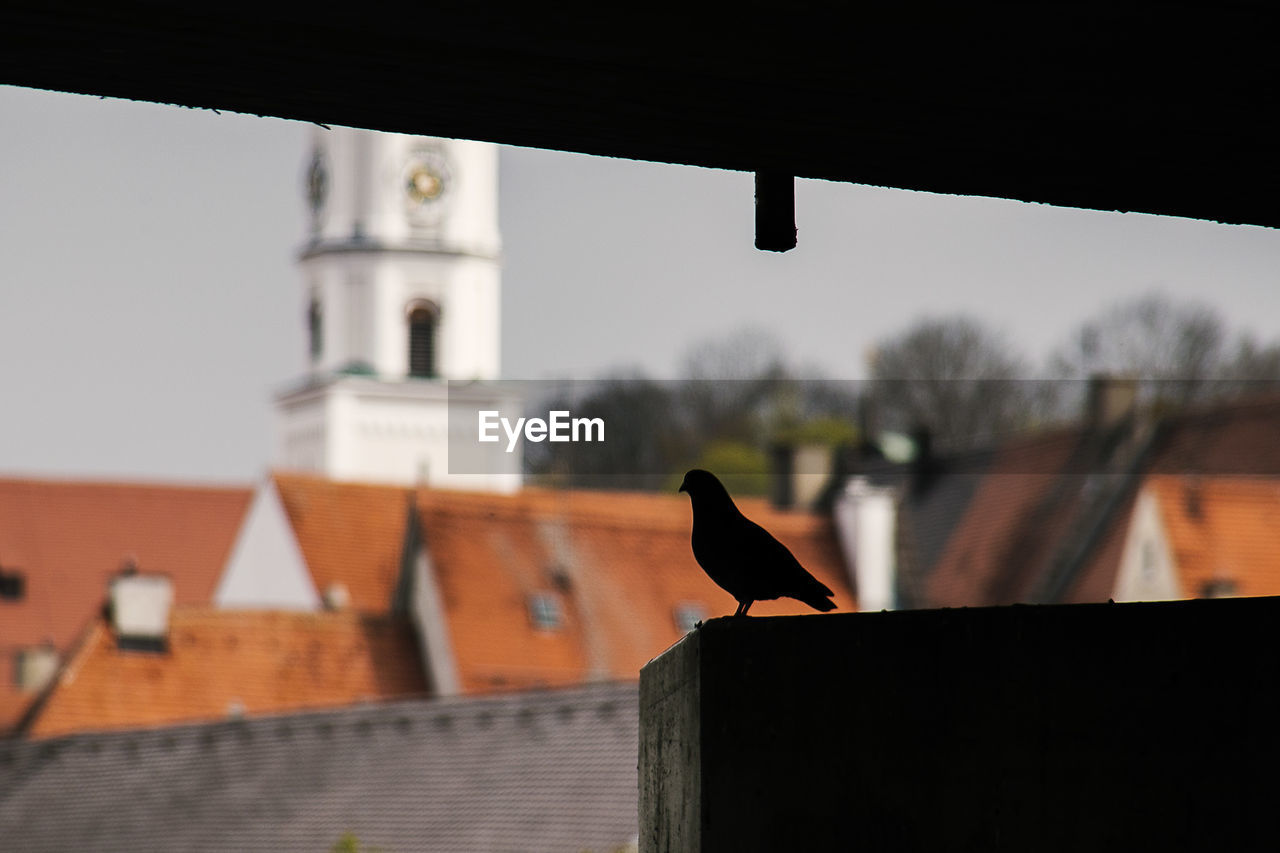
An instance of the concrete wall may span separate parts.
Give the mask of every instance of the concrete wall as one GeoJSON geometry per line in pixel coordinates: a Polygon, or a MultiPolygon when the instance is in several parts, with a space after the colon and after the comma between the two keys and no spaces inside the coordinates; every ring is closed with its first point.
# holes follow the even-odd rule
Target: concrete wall
{"type": "Polygon", "coordinates": [[[1280,599],[1233,600],[975,609],[712,620],[646,666],[641,675],[640,838],[642,851],[856,850],[1227,850],[1272,846],[1279,836],[1272,818],[1280,758],[1280,671],[1273,649],[1280,599]]]}

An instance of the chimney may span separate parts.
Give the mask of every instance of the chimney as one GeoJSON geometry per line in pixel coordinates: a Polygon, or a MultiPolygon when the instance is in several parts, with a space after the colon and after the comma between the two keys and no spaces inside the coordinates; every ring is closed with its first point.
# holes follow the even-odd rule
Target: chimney
{"type": "Polygon", "coordinates": [[[933,432],[927,425],[917,424],[911,431],[911,441],[913,452],[910,463],[910,480],[912,493],[919,496],[930,489],[941,472],[940,460],[936,457],[933,447],[933,432]]]}
{"type": "Polygon", "coordinates": [[[780,509],[802,508],[807,510],[814,508],[819,502],[832,477],[835,464],[836,449],[829,444],[818,443],[776,444],[772,451],[772,470],[770,494],[773,505],[780,509]]]}
{"type": "Polygon", "coordinates": [[[895,491],[891,487],[874,485],[868,477],[856,476],[850,479],[836,501],[833,516],[840,545],[856,591],[858,611],[890,610],[896,608],[896,526],[897,504],[895,491]]]}
{"type": "Polygon", "coordinates": [[[1117,426],[1132,416],[1136,408],[1138,383],[1134,377],[1115,377],[1104,374],[1094,374],[1089,380],[1085,417],[1087,426],[1092,429],[1107,430],[1117,426]]]}
{"type": "Polygon", "coordinates": [[[16,662],[16,681],[18,689],[25,692],[37,692],[43,689],[57,673],[60,661],[57,651],[51,643],[47,642],[41,645],[23,648],[18,651],[16,662]]]}
{"type": "Polygon", "coordinates": [[[774,445],[771,449],[770,459],[771,463],[770,498],[773,505],[780,509],[789,509],[794,505],[793,474],[794,459],[793,454],[794,449],[791,445],[779,443],[774,445]]]}
{"type": "Polygon", "coordinates": [[[333,582],[326,587],[323,597],[323,603],[325,610],[333,612],[342,611],[349,608],[351,596],[348,588],[343,582],[333,582]]]}
{"type": "Polygon", "coordinates": [[[116,634],[119,647],[138,650],[161,651],[166,649],[173,594],[172,582],[167,575],[155,573],[142,573],[130,565],[111,581],[109,591],[111,625],[116,634]]]}

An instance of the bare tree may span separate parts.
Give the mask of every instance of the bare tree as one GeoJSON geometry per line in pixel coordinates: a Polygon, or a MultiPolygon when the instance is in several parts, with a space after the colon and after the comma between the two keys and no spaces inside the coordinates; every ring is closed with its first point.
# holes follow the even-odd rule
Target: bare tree
{"type": "Polygon", "coordinates": [[[546,442],[526,445],[525,472],[547,485],[589,488],[650,490],[665,488],[680,460],[693,457],[695,451],[682,425],[671,415],[677,404],[671,383],[652,380],[636,371],[617,371],[599,380],[573,382],[536,406],[539,411],[570,410],[603,420],[609,432],[604,442],[584,444],[546,442]]]}
{"type": "MultiPolygon", "coordinates": [[[[546,484],[606,488],[672,489],[689,466],[710,465],[726,476],[741,477],[741,491],[762,492],[767,475],[767,450],[772,441],[801,427],[838,419],[850,421],[857,408],[851,384],[792,378],[778,341],[767,332],[749,329],[695,344],[682,359],[687,379],[665,382],[649,379],[637,371],[617,371],[601,380],[566,383],[535,404],[535,410],[567,409],[606,421],[610,434],[605,444],[533,444],[526,446],[525,463],[528,475],[546,484]]],[[[838,437],[846,434],[826,428],[820,434],[838,437]]]]}
{"type": "Polygon", "coordinates": [[[870,361],[874,407],[880,426],[902,430],[928,429],[936,446],[947,451],[977,447],[1024,426],[1040,406],[1035,397],[1037,384],[1025,380],[1026,364],[1002,335],[967,317],[926,318],[876,347],[870,361]]]}
{"type": "Polygon", "coordinates": [[[696,380],[730,380],[745,381],[785,373],[785,359],[782,346],[772,333],[757,327],[747,327],[721,337],[705,339],[689,347],[682,358],[682,373],[686,378],[696,380]]]}
{"type": "Polygon", "coordinates": [[[1066,379],[1082,379],[1099,374],[1131,376],[1142,381],[1147,389],[1146,396],[1167,403],[1180,404],[1215,395],[1210,380],[1223,378],[1227,367],[1227,329],[1221,317],[1208,306],[1189,302],[1179,303],[1160,293],[1151,293],[1133,300],[1112,306],[1081,325],[1065,345],[1057,349],[1050,357],[1049,370],[1052,375],[1066,379]]]}
{"type": "Polygon", "coordinates": [[[688,432],[704,440],[727,440],[757,445],[768,428],[772,409],[788,379],[781,346],[773,335],[760,329],[743,329],[721,338],[705,340],[690,347],[683,358],[683,374],[688,379],[680,384],[678,393],[679,413],[688,432]]]}
{"type": "Polygon", "coordinates": [[[1225,373],[1228,378],[1240,382],[1273,384],[1280,381],[1280,344],[1273,343],[1268,345],[1259,344],[1250,334],[1243,334],[1238,340],[1234,355],[1226,367],[1225,373]]]}

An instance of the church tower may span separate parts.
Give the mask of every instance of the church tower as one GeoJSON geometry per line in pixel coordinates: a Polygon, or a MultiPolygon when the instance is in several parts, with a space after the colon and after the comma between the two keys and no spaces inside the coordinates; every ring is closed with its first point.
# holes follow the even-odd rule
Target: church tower
{"type": "Polygon", "coordinates": [[[496,147],[486,143],[418,137],[337,127],[314,129],[304,183],[311,231],[299,259],[311,370],[306,380],[277,398],[278,462],[285,469],[309,471],[336,479],[511,491],[519,486],[520,456],[512,453],[508,469],[495,473],[450,473],[448,452],[450,401],[457,430],[463,426],[459,405],[465,399],[472,410],[511,404],[495,387],[465,382],[498,379],[500,359],[500,252],[496,147]]]}

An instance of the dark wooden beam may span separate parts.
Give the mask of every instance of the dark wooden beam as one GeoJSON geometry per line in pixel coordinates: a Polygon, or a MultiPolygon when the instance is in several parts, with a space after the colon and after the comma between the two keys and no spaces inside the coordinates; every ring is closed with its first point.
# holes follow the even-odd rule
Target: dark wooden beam
{"type": "Polygon", "coordinates": [[[797,241],[797,231],[795,223],[794,178],[789,174],[777,172],[757,172],[755,178],[755,224],[756,230],[755,245],[757,249],[782,252],[795,248],[797,241]]]}
{"type": "Polygon", "coordinates": [[[776,4],[748,3],[712,11],[688,4],[338,4],[179,4],[125,0],[113,4],[68,0],[0,8],[0,83],[406,132],[451,136],[603,155],[1113,210],[1134,210],[1271,226],[1280,225],[1280,172],[1273,164],[1280,142],[1270,117],[1280,73],[1268,35],[1271,8],[1259,2],[1129,2],[918,4],[793,3],[781,15],[776,4]]]}

